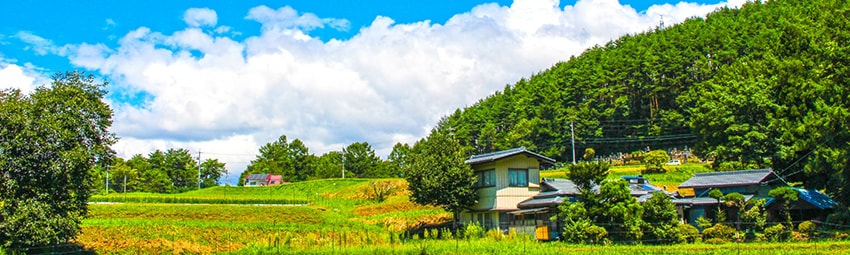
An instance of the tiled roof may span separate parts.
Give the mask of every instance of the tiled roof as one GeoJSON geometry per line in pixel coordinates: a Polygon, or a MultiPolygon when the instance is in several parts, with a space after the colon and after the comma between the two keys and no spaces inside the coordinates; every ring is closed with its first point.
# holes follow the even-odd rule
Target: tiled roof
{"type": "Polygon", "coordinates": [[[719,172],[697,173],[691,178],[679,185],[679,188],[695,188],[714,187],[739,186],[757,184],[774,180],[780,178],[770,169],[759,169],[757,170],[749,170],[733,171],[719,172]]]}
{"type": "Polygon", "coordinates": [[[533,152],[529,151],[524,147],[517,148],[506,150],[472,156],[464,163],[472,165],[490,162],[516,155],[525,154],[536,158],[543,163],[554,164],[555,160],[533,152]]]}
{"type": "MultiPolygon", "coordinates": [[[[709,197],[692,197],[690,198],[681,198],[673,199],[673,203],[677,205],[698,205],[717,204],[717,199],[709,197]]],[[[744,201],[748,201],[755,197],[752,195],[744,195],[744,201]]]]}
{"type": "Polygon", "coordinates": [[[266,180],[269,174],[251,174],[245,179],[250,180],[266,180]]]}
{"type": "Polygon", "coordinates": [[[834,207],[835,201],[826,195],[816,190],[808,190],[800,188],[792,188],[798,191],[799,195],[799,198],[821,209],[830,209],[834,207]]]}

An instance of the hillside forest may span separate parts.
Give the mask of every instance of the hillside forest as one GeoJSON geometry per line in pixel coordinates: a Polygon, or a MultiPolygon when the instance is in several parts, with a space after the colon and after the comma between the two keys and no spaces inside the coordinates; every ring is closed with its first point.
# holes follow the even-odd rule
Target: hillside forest
{"type": "Polygon", "coordinates": [[[600,158],[627,155],[632,152],[676,148],[713,162],[715,171],[771,168],[789,181],[802,183],[807,188],[823,189],[843,204],[850,204],[850,104],[850,46],[850,28],[848,2],[839,0],[749,2],[738,9],[720,9],[704,18],[692,18],[671,27],[662,25],[650,31],[625,36],[593,48],[530,77],[508,85],[503,89],[442,119],[435,129],[456,137],[471,155],[522,146],[563,162],[572,161],[571,132],[575,133],[575,147],[579,157],[585,148],[593,148],[600,158]]]}

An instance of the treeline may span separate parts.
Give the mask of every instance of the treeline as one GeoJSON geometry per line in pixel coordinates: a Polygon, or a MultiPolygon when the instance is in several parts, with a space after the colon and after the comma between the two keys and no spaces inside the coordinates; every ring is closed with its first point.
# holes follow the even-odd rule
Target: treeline
{"type": "Polygon", "coordinates": [[[242,186],[246,177],[250,174],[270,174],[281,175],[284,182],[291,182],[327,178],[341,178],[345,168],[345,178],[370,178],[399,177],[403,176],[401,168],[405,163],[407,155],[410,150],[410,145],[397,143],[393,149],[387,160],[383,160],[376,155],[374,150],[368,142],[356,142],[347,146],[341,151],[331,151],[318,156],[311,154],[302,141],[295,139],[289,142],[285,135],[281,135],[277,140],[266,144],[259,148],[259,153],[256,158],[250,162],[246,169],[240,176],[238,185],[242,186]]]}
{"type": "Polygon", "coordinates": [[[806,187],[823,189],[847,206],[850,202],[850,150],[850,62],[850,2],[838,0],[778,1],[746,3],[739,9],[722,8],[704,18],[691,18],[680,24],[620,38],[588,50],[528,79],[523,79],[464,109],[459,109],[438,123],[437,130],[454,135],[471,155],[522,146],[562,161],[571,161],[571,123],[574,127],[577,151],[593,147],[601,156],[646,149],[689,148],[698,156],[714,160],[715,170],[726,170],[770,167],[791,181],[802,181],[806,187]]]}
{"type": "Polygon", "coordinates": [[[91,175],[95,181],[94,187],[99,191],[105,191],[107,169],[109,175],[109,186],[110,192],[143,192],[172,193],[181,192],[193,189],[197,189],[200,181],[201,188],[219,185],[219,178],[226,172],[225,164],[217,159],[207,159],[200,164],[200,180],[198,161],[195,160],[187,149],[169,149],[165,151],[157,150],[145,156],[138,154],[127,160],[116,158],[108,169],[97,167],[92,170],[91,175]]]}

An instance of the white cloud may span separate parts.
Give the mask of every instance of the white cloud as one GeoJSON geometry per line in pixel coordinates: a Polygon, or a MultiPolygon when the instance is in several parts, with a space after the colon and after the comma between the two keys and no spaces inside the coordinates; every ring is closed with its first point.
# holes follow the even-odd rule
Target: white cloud
{"type": "MultiPolygon", "coordinates": [[[[702,16],[720,5],[681,4],[654,6],[642,14],[613,0],[583,0],[560,10],[557,1],[517,0],[511,7],[486,4],[454,16],[444,24],[422,22],[399,24],[389,17],[378,17],[351,39],[323,42],[308,35],[308,31],[326,26],[347,27],[347,20],[321,18],[286,6],[276,10],[265,6],[253,7],[245,18],[261,22],[261,34],[238,41],[216,32],[201,30],[198,25],[215,25],[215,19],[186,18],[189,28],[167,35],[141,27],[124,36],[116,48],[84,44],[66,48],[77,51],[69,55],[73,63],[109,76],[118,89],[148,93],[152,97],[143,104],[112,102],[116,113],[113,129],[122,139],[115,147],[120,156],[127,157],[137,153],[145,154],[154,148],[187,147],[233,154],[255,154],[258,147],[285,133],[290,139],[300,138],[315,153],[320,154],[356,141],[367,141],[384,157],[396,142],[412,143],[427,133],[441,117],[491,94],[520,79],[545,69],[596,44],[602,44],[623,34],[640,32],[657,26],[663,14],[665,24],[671,25],[692,16],[702,16]]],[[[244,165],[227,164],[231,172],[244,170],[244,165]]],[[[210,10],[185,12],[215,14],[210,10]]]]}
{"type": "Polygon", "coordinates": [[[10,63],[2,58],[0,58],[0,90],[11,89],[19,89],[23,93],[28,94],[34,91],[37,87],[48,83],[49,79],[36,71],[34,67],[30,65],[25,65],[21,66],[16,64],[10,63]]]}
{"type": "Polygon", "coordinates": [[[217,15],[215,11],[207,8],[191,8],[185,11],[183,19],[186,24],[192,27],[211,26],[215,26],[217,22],[217,15]]]}
{"type": "Polygon", "coordinates": [[[285,6],[275,10],[264,5],[251,8],[246,18],[262,23],[265,30],[286,29],[299,29],[303,31],[309,31],[318,28],[322,28],[326,25],[337,30],[346,31],[350,28],[350,22],[344,19],[324,18],[320,18],[312,13],[304,13],[299,15],[297,11],[289,6],[285,6]]]}

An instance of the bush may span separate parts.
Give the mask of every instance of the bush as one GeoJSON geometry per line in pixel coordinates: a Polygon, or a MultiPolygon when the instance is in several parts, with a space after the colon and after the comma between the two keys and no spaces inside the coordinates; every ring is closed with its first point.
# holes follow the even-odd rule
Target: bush
{"type": "Polygon", "coordinates": [[[602,227],[594,225],[591,226],[585,229],[585,234],[587,238],[586,240],[588,243],[595,244],[603,244],[606,242],[606,238],[608,234],[606,229],[602,227]]]}
{"type": "Polygon", "coordinates": [[[765,239],[769,241],[777,242],[784,241],[788,240],[791,236],[791,231],[782,224],[778,224],[773,226],[766,228],[764,232],[765,239]]]}
{"type": "Polygon", "coordinates": [[[807,237],[810,238],[814,236],[815,235],[817,226],[812,222],[810,221],[803,221],[805,222],[801,222],[798,226],[798,230],[807,237]]]}
{"type": "Polygon", "coordinates": [[[706,228],[703,232],[703,240],[707,241],[711,239],[721,239],[728,242],[734,240],[736,234],[736,230],[729,226],[722,224],[717,224],[712,227],[706,228]]]}
{"type": "Polygon", "coordinates": [[[700,229],[704,230],[711,227],[713,224],[711,220],[707,218],[700,216],[696,221],[700,229]]]}
{"type": "Polygon", "coordinates": [[[497,229],[491,229],[486,232],[487,239],[488,238],[497,241],[498,241],[502,240],[504,236],[501,230],[497,229]]]}
{"type": "Polygon", "coordinates": [[[694,243],[699,237],[699,232],[697,228],[690,224],[680,224],[677,228],[678,240],[682,243],[694,243]]]}
{"type": "Polygon", "coordinates": [[[721,238],[713,238],[703,241],[707,244],[723,244],[728,242],[728,241],[721,238]]]}
{"type": "Polygon", "coordinates": [[[830,214],[825,221],[829,224],[840,225],[850,225],[850,211],[844,210],[830,214]]]}
{"type": "Polygon", "coordinates": [[[481,238],[481,237],[484,232],[484,228],[477,222],[474,222],[467,225],[464,231],[464,237],[467,239],[477,239],[481,238]]]}

